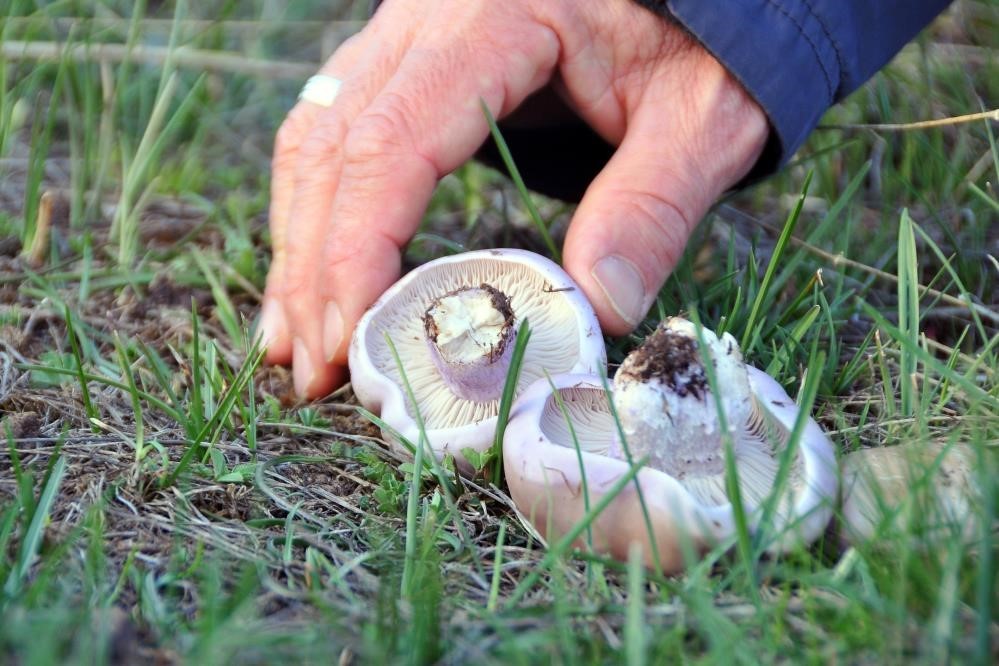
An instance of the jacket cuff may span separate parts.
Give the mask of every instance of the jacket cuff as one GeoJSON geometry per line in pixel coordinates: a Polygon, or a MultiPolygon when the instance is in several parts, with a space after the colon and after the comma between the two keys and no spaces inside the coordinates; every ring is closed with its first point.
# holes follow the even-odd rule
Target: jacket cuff
{"type": "Polygon", "coordinates": [[[699,0],[638,0],[644,5],[680,24],[726,67],[763,109],[771,125],[771,138],[749,178],[766,175],[786,162],[807,137],[825,111],[834,103],[841,78],[838,53],[834,43],[820,20],[812,13],[808,2],[776,2],[772,0],[737,0],[720,5],[699,0]]]}

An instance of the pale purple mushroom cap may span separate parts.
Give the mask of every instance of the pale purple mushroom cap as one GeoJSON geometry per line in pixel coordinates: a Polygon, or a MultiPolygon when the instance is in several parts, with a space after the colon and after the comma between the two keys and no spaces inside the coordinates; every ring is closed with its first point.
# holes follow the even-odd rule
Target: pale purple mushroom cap
{"type": "MultiPolygon", "coordinates": [[[[618,433],[599,377],[566,374],[551,378],[569,413],[581,449],[582,471],[570,432],[547,379],[537,381],[516,401],[504,439],[504,468],[511,494],[520,512],[548,539],[567,533],[585,515],[582,475],[585,469],[591,507],[629,470],[627,461],[613,456],[618,433]]],[[[709,501],[703,486],[648,466],[636,476],[649,512],[660,565],[665,572],[677,572],[685,567],[684,551],[697,554],[733,536],[735,528],[733,508],[727,497],[709,501]]],[[[839,484],[832,444],[814,421],[807,417],[786,488],[771,518],[772,552],[785,551],[821,536],[831,516],[839,484]]],[[[593,546],[625,561],[631,543],[641,544],[647,566],[654,566],[649,534],[634,483],[629,483],[592,525],[593,546]]],[[[736,458],[750,530],[761,529],[761,503],[772,486],[776,464],[763,464],[755,447],[740,446],[739,439],[759,436],[760,424],[754,419],[742,434],[734,425],[736,458]]],[[[787,435],[792,430],[800,410],[777,382],[757,368],[745,366],[755,411],[767,411],[768,428],[787,435]]]]}
{"type": "MultiPolygon", "coordinates": [[[[595,313],[578,286],[557,264],[539,255],[514,248],[468,252],[432,261],[413,270],[391,287],[365,314],[356,327],[349,354],[352,387],[360,402],[414,444],[420,440],[415,411],[405,394],[400,373],[384,337],[386,332],[393,341],[413,390],[430,445],[439,459],[450,453],[466,470],[470,469],[461,453],[466,447],[483,452],[493,443],[504,373],[494,377],[496,399],[474,400],[458,397],[444,380],[427,340],[423,319],[434,300],[455,290],[487,284],[505,293],[514,314],[517,329],[526,318],[532,334],[522,364],[519,391],[547,373],[602,372],[606,365],[604,342],[595,313]]],[[[389,431],[384,433],[387,440],[398,445],[389,431]]]]}

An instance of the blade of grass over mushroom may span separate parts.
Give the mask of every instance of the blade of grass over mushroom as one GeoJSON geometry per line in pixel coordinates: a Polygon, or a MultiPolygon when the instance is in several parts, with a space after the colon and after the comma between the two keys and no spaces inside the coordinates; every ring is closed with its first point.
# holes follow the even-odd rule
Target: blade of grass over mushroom
{"type": "Polygon", "coordinates": [[[506,600],[506,608],[511,609],[515,607],[540,579],[544,572],[549,570],[557,560],[570,550],[573,543],[614,500],[627,485],[637,478],[638,473],[647,462],[647,457],[643,457],[635,464],[630,464],[629,470],[618,479],[608,488],[608,492],[586,513],[578,523],[555,543],[550,545],[543,558],[516,587],[506,600]]]}
{"type": "MultiPolygon", "coordinates": [[[[634,466],[635,464],[621,421],[614,402],[611,390],[604,373],[600,373],[601,385],[605,394],[610,413],[625,456],[625,460],[629,466],[634,466]]],[[[662,569],[655,532],[642,489],[636,475],[635,480],[635,487],[652,552],[652,556],[656,573],[660,574],[662,569]]]]}
{"type": "MultiPolygon", "coordinates": [[[[407,501],[404,563],[401,578],[401,593],[406,599],[414,596],[413,580],[417,564],[416,559],[417,550],[418,510],[420,503],[420,490],[424,455],[429,447],[422,421],[420,419],[420,431],[418,444],[415,452],[413,469],[410,478],[410,487],[407,501]]],[[[414,411],[418,410],[414,400],[414,411]]],[[[434,458],[434,453],[430,451],[430,457],[434,458]]]]}
{"type": "Polygon", "coordinates": [[[406,533],[406,560],[404,564],[402,594],[409,595],[414,591],[409,588],[414,572],[417,542],[416,533],[416,512],[419,501],[419,486],[424,454],[427,453],[434,475],[443,491],[442,495],[453,523],[464,544],[474,556],[473,560],[480,576],[485,575],[481,564],[457,508],[451,486],[427,439],[425,424],[406,372],[396,347],[387,330],[384,338],[399,372],[407,396],[412,406],[419,433],[419,442],[415,448],[412,478],[407,508],[406,533]]]}
{"type": "MultiPolygon", "coordinates": [[[[584,506],[584,511],[588,513],[590,509],[590,496],[585,465],[582,457],[582,453],[575,427],[560,391],[553,382],[549,373],[545,371],[545,377],[551,389],[553,397],[566,423],[576,454],[579,467],[584,506]]],[[[593,552],[592,529],[588,526],[586,532],[586,542],[589,550],[593,552]]]]}
{"type": "Polygon", "coordinates": [[[740,346],[744,354],[750,355],[758,342],[762,325],[758,320],[765,304],[773,298],[770,287],[793,232],[799,220],[812,177],[812,172],[808,173],[802,186],[800,194],[795,206],[789,215],[782,230],[754,299],[744,331],[740,346]]]}
{"type": "MultiPolygon", "coordinates": [[[[368,420],[378,428],[388,433],[400,443],[409,453],[415,457],[417,446],[411,442],[408,438],[396,429],[379,417],[363,407],[359,406],[355,408],[356,412],[368,420]]],[[[432,472],[433,468],[429,460],[423,459],[423,468],[432,472]]]]}
{"type": "Polygon", "coordinates": [[[484,100],[480,99],[480,105],[488,123],[492,137],[496,144],[501,157],[517,190],[552,258],[555,262],[561,264],[561,254],[537,208],[533,201],[517,167],[507,144],[500,131],[493,115],[484,100]]]}
{"type": "Polygon", "coordinates": [[[718,417],[718,426],[723,444],[726,492],[731,503],[735,528],[737,549],[748,580],[746,585],[755,606],[760,607],[759,585],[756,575],[751,537],[742,496],[732,434],[726,417],[713,361],[708,352],[708,348],[696,307],[690,306],[690,319],[694,325],[698,346],[698,350],[718,417]]]}
{"type": "MultiPolygon", "coordinates": [[[[757,542],[760,546],[760,553],[768,547],[771,538],[779,538],[782,534],[775,534],[771,526],[771,522],[783,497],[788,484],[793,463],[799,451],[801,439],[813,408],[826,359],[825,352],[818,350],[819,336],[815,335],[812,339],[808,365],[805,371],[802,386],[797,401],[798,411],[784,448],[779,457],[779,462],[770,493],[763,503],[757,542]]],[[[785,530],[794,530],[798,521],[803,520],[808,516],[800,516],[797,521],[791,521],[786,525],[785,530]]],[[[765,410],[767,405],[760,405],[765,410]]]]}
{"type": "Polygon", "coordinates": [[[502,483],[503,473],[503,456],[502,452],[503,440],[511,408],[516,396],[524,356],[531,334],[529,322],[525,317],[518,330],[512,355],[499,405],[495,437],[491,452],[493,466],[492,483],[498,487],[502,483]]]}
{"type": "MultiPolygon", "coordinates": [[[[405,368],[390,335],[385,331],[384,338],[399,372],[408,399],[413,408],[414,418],[417,424],[419,435],[419,439],[414,448],[414,455],[416,462],[413,469],[420,469],[423,465],[423,450],[429,449],[430,444],[426,434],[425,424],[406,372],[405,368]]],[[[445,491],[445,497],[453,503],[453,489],[431,449],[427,458],[432,470],[440,485],[445,491]]]]}

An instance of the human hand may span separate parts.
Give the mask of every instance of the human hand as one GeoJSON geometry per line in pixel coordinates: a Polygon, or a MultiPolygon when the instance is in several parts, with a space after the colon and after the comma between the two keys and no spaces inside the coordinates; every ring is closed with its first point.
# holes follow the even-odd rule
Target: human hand
{"type": "Polygon", "coordinates": [[[719,195],[748,172],[764,147],[769,128],[762,110],[716,60],[681,29],[629,0],[575,1],[386,0],[364,30],[345,42],[320,71],[343,81],[338,96],[329,108],[301,100],[278,130],[274,155],[270,220],[274,253],[263,306],[261,332],[269,363],[292,363],[296,392],[309,398],[324,395],[343,381],[350,334],[361,315],[400,274],[401,249],[416,231],[438,179],[467,161],[489,135],[479,99],[500,119],[550,81],[569,106],[618,150],[586,192],[571,221],[564,246],[564,266],[590,299],[607,334],[624,334],[638,325],[682,252],[693,227],[719,195]]]}

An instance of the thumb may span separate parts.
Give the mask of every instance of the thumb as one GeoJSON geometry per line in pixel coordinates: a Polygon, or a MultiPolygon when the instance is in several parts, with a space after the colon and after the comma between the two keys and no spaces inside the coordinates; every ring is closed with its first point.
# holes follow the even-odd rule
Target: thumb
{"type": "MultiPolygon", "coordinates": [[[[747,173],[761,153],[769,131],[764,113],[723,69],[715,83],[701,80],[691,98],[669,100],[670,95],[646,95],[656,101],[639,104],[629,119],[627,132],[617,151],[586,192],[570,224],[564,246],[564,266],[591,300],[606,334],[621,335],[633,330],[645,317],[664,281],[676,265],[694,227],[718,197],[747,173]]],[[[665,85],[675,90],[675,82],[664,81],[665,85]]]]}

